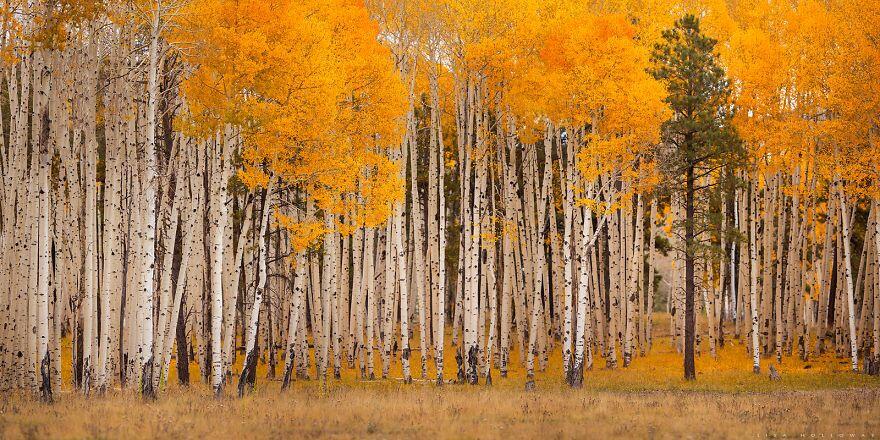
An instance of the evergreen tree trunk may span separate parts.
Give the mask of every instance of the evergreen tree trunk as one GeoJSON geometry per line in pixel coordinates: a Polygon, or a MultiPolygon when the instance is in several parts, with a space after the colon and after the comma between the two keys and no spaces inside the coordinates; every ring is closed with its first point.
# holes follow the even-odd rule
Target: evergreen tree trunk
{"type": "Polygon", "coordinates": [[[686,181],[685,204],[686,215],[685,232],[685,326],[684,376],[686,380],[696,380],[694,357],[695,341],[695,313],[694,306],[695,280],[694,265],[695,260],[694,249],[694,210],[694,168],[691,164],[687,170],[686,181]]]}

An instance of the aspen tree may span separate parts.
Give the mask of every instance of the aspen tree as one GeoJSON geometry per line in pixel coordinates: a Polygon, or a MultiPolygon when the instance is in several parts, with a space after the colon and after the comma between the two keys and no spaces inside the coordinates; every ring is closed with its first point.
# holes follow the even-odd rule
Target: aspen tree
{"type": "Polygon", "coordinates": [[[650,234],[648,251],[649,255],[648,260],[647,287],[647,303],[646,310],[647,314],[645,328],[645,338],[648,351],[652,347],[653,337],[653,316],[655,287],[654,279],[655,275],[656,237],[657,202],[656,198],[652,198],[649,217],[649,234],[650,234]]]}
{"type": "Polygon", "coordinates": [[[364,261],[362,278],[365,284],[364,288],[366,301],[366,334],[363,342],[366,349],[367,363],[367,372],[371,381],[375,378],[374,369],[374,354],[373,356],[375,328],[374,327],[376,316],[375,280],[373,267],[374,265],[374,249],[375,231],[371,228],[365,229],[365,242],[363,250],[363,257],[364,261]]]}
{"type": "Polygon", "coordinates": [[[364,258],[363,253],[364,227],[359,226],[355,231],[352,238],[352,258],[353,264],[351,269],[352,275],[352,292],[351,305],[352,315],[349,319],[349,346],[348,351],[350,362],[353,366],[357,357],[357,359],[361,372],[361,377],[363,377],[364,368],[363,359],[363,351],[365,299],[364,295],[363,266],[364,258]]]}
{"type": "MultiPolygon", "coordinates": [[[[244,211],[244,217],[234,246],[235,254],[229,259],[227,251],[232,250],[232,218],[227,210],[223,237],[224,247],[223,261],[225,266],[222,271],[221,279],[223,279],[223,328],[222,332],[223,338],[222,354],[223,364],[223,376],[227,375],[233,362],[235,341],[234,337],[237,305],[239,301],[240,286],[245,249],[249,242],[248,238],[252,231],[253,223],[253,216],[256,208],[253,204],[254,196],[250,195],[240,208],[244,211]]],[[[231,164],[226,164],[227,171],[221,172],[220,177],[224,182],[228,182],[230,177],[228,169],[231,164]]]]}
{"type": "Polygon", "coordinates": [[[751,339],[753,366],[753,372],[760,375],[759,330],[758,326],[759,320],[757,297],[757,224],[758,220],[757,205],[757,182],[753,182],[751,186],[749,230],[749,275],[750,305],[749,307],[751,319],[751,339]]]}
{"type": "Polygon", "coordinates": [[[273,201],[273,180],[271,176],[269,182],[264,190],[260,224],[260,229],[257,236],[258,246],[258,278],[249,321],[247,327],[245,351],[245,359],[239,381],[238,390],[240,398],[246,390],[253,390],[257,360],[256,341],[258,322],[267,280],[267,260],[268,256],[266,238],[269,220],[269,215],[273,201]]]}
{"type": "MultiPolygon", "coordinates": [[[[109,380],[108,375],[115,372],[119,332],[118,322],[121,284],[122,233],[121,196],[123,183],[121,158],[122,138],[119,114],[122,110],[122,101],[120,95],[120,86],[115,81],[109,85],[104,104],[108,116],[105,125],[105,172],[103,198],[102,256],[103,260],[103,275],[100,295],[101,337],[99,341],[99,354],[96,372],[95,386],[99,393],[103,393],[106,389],[109,380]]],[[[111,52],[111,65],[114,70],[120,68],[119,49],[114,47],[111,52]]]]}
{"type": "MultiPolygon", "coordinates": [[[[326,381],[330,361],[329,356],[331,345],[336,338],[333,330],[336,311],[334,307],[335,299],[338,294],[338,280],[335,268],[338,249],[338,241],[335,234],[335,215],[325,212],[324,225],[326,231],[323,240],[324,249],[322,267],[321,292],[322,322],[321,369],[321,378],[326,381]]],[[[334,368],[334,378],[336,372],[334,368]]]]}
{"type": "MultiPolygon", "coordinates": [[[[642,253],[643,231],[643,203],[641,194],[637,194],[637,200],[636,221],[634,243],[630,263],[628,288],[626,337],[624,355],[624,366],[628,366],[632,358],[633,345],[636,344],[636,320],[634,309],[636,305],[636,300],[641,294],[638,272],[641,271],[643,262],[642,253]]],[[[627,225],[628,233],[630,228],[627,225]]]]}
{"type": "Polygon", "coordinates": [[[48,341],[49,334],[48,311],[50,280],[49,271],[50,263],[49,224],[50,196],[49,175],[51,164],[51,154],[49,150],[49,133],[48,82],[50,73],[49,66],[45,63],[43,51],[35,51],[34,56],[34,66],[35,96],[33,107],[35,140],[34,151],[38,151],[38,191],[39,197],[38,246],[36,250],[38,263],[36,267],[38,275],[36,295],[36,335],[37,343],[36,358],[39,375],[39,394],[42,401],[51,402],[53,398],[48,341]]]}
{"type": "Polygon", "coordinates": [[[221,140],[213,139],[207,144],[214,149],[209,154],[212,165],[210,177],[211,185],[209,218],[211,218],[211,258],[210,291],[211,299],[210,303],[211,323],[210,327],[211,347],[211,385],[216,396],[221,396],[223,389],[223,378],[222,335],[223,301],[222,264],[224,254],[223,235],[227,219],[226,190],[226,183],[223,179],[224,175],[223,158],[221,148],[221,140]]]}
{"type": "Polygon", "coordinates": [[[397,277],[396,282],[400,297],[400,318],[401,356],[403,377],[404,383],[412,383],[409,361],[410,354],[409,339],[409,315],[408,308],[409,304],[406,262],[406,254],[403,242],[403,237],[405,234],[403,220],[403,203],[398,203],[396,209],[397,213],[394,217],[396,224],[394,234],[394,244],[396,255],[396,273],[397,277]]]}
{"type": "Polygon", "coordinates": [[[445,330],[445,192],[444,184],[445,162],[439,111],[439,67],[435,65],[428,73],[430,85],[430,105],[428,184],[428,241],[431,283],[430,287],[432,308],[431,325],[433,332],[432,339],[434,343],[434,360],[436,372],[436,381],[438,385],[443,383],[443,342],[445,330]]]}
{"type": "Polygon", "coordinates": [[[146,397],[151,398],[155,396],[152,378],[154,365],[153,341],[154,277],[156,262],[155,248],[157,220],[157,197],[158,183],[155,145],[156,141],[156,116],[159,90],[158,81],[158,71],[160,62],[159,39],[162,28],[162,5],[160,1],[150,13],[150,36],[148,52],[147,81],[146,131],[143,149],[143,170],[141,186],[143,193],[143,198],[140,203],[143,210],[142,222],[144,229],[142,247],[142,278],[139,282],[141,290],[138,300],[138,307],[143,318],[143,325],[140,331],[138,349],[138,374],[141,384],[141,393],[146,397]]]}
{"type": "Polygon", "coordinates": [[[875,257],[874,266],[877,271],[874,275],[873,298],[873,310],[872,353],[875,372],[880,371],[880,218],[877,217],[880,215],[880,200],[875,199],[873,207],[876,213],[873,226],[875,227],[873,232],[874,240],[875,257]]]}
{"type": "MultiPolygon", "coordinates": [[[[424,257],[425,253],[422,246],[423,226],[422,207],[417,186],[418,142],[412,134],[408,144],[409,152],[411,207],[410,215],[411,220],[411,238],[413,242],[412,258],[414,295],[416,296],[416,305],[418,309],[419,333],[419,346],[421,361],[421,379],[427,379],[427,339],[428,331],[426,327],[427,299],[429,294],[424,285],[427,278],[424,268],[424,257]]],[[[416,128],[410,127],[409,132],[414,133],[416,128]]],[[[411,117],[411,124],[415,124],[414,117],[411,117]]],[[[431,195],[436,196],[436,192],[431,195]]]]}
{"type": "MultiPolygon", "coordinates": [[[[187,164],[185,170],[191,170],[193,165],[194,170],[186,182],[187,186],[179,189],[188,193],[187,203],[182,211],[181,218],[185,221],[184,232],[182,237],[181,256],[177,278],[174,285],[174,294],[171,303],[171,317],[165,330],[164,353],[162,359],[163,372],[161,378],[167,378],[171,354],[175,333],[180,326],[180,312],[182,307],[184,295],[187,290],[195,290],[195,283],[188,283],[188,278],[190,263],[194,255],[193,247],[196,239],[199,221],[202,216],[203,184],[203,177],[200,165],[195,159],[192,164],[187,164]]],[[[178,337],[178,365],[182,362],[180,354],[187,351],[187,347],[181,347],[178,337]]],[[[197,150],[199,145],[195,142],[189,147],[197,150]]],[[[194,270],[198,268],[194,263],[194,270]]],[[[197,152],[194,156],[198,157],[197,152]]]]}
{"type": "Polygon", "coordinates": [[[295,269],[293,285],[293,297],[291,304],[288,326],[287,357],[286,361],[284,378],[282,384],[282,390],[286,389],[289,385],[292,373],[295,354],[297,350],[296,346],[297,338],[305,339],[306,335],[303,333],[298,335],[298,331],[301,326],[300,317],[304,311],[305,283],[305,263],[304,252],[300,251],[294,251],[297,252],[295,259],[296,268],[295,269]]]}
{"type": "Polygon", "coordinates": [[[439,222],[438,220],[439,238],[438,248],[439,252],[438,259],[439,267],[437,281],[438,286],[437,295],[437,315],[435,325],[435,364],[437,372],[436,384],[443,385],[443,367],[446,312],[446,248],[447,244],[446,225],[445,176],[445,158],[443,152],[443,139],[438,117],[436,126],[437,132],[437,142],[439,158],[438,189],[439,197],[438,204],[439,222]]]}
{"type": "Polygon", "coordinates": [[[809,2],[778,10],[735,4],[714,6],[703,16],[725,50],[717,56],[711,47],[689,51],[713,62],[706,74],[722,93],[690,122],[686,111],[661,123],[682,102],[660,62],[697,33],[690,17],[662,36],[643,5],[621,9],[567,4],[547,8],[519,0],[472,2],[322,2],[197,0],[126,5],[21,5],[3,21],[4,89],[0,114],[5,130],[0,139],[0,281],[0,390],[29,389],[47,399],[66,385],[68,367],[79,392],[102,392],[117,381],[148,396],[165,387],[175,343],[181,382],[188,376],[189,349],[218,396],[235,365],[239,337],[246,349],[241,385],[247,388],[261,358],[274,370],[277,344],[285,350],[285,388],[294,373],[306,377],[313,343],[317,373],[326,378],[333,353],[334,376],[343,375],[342,352],[364,377],[375,377],[373,351],[379,348],[385,377],[399,359],[407,383],[416,318],[423,378],[431,355],[441,385],[448,311],[462,380],[491,382],[492,367],[507,375],[515,343],[530,386],[561,343],[562,373],[572,386],[581,386],[595,348],[611,367],[651,348],[655,274],[668,281],[671,338],[690,361],[705,336],[711,353],[721,345],[730,318],[759,372],[761,355],[834,350],[875,371],[880,344],[875,148],[877,101],[872,20],[847,19],[873,7],[863,0],[841,5],[809,2]],[[668,193],[672,268],[661,274],[655,252],[668,193]],[[714,150],[681,167],[680,144],[714,150]],[[447,227],[458,228],[458,253],[446,254],[447,227]],[[451,125],[456,151],[447,152],[442,131],[451,125]],[[706,329],[695,328],[700,298],[706,313],[706,329]],[[681,225],[692,231],[682,240],[671,232],[681,225]],[[746,150],[738,150],[732,126],[742,135],[746,150]],[[256,187],[266,194],[262,211],[255,201],[256,187]],[[69,337],[72,357],[61,356],[65,337],[69,337]],[[749,188],[725,185],[738,175],[749,188]],[[447,277],[446,264],[458,265],[458,276],[447,277]],[[822,68],[794,60],[822,59],[822,68]],[[447,166],[456,167],[454,179],[446,181],[447,166]],[[743,152],[752,168],[739,170],[743,152]],[[659,40],[651,63],[648,45],[659,40]],[[447,205],[446,190],[459,193],[447,205]]]}
{"type": "MultiPolygon", "coordinates": [[[[571,360],[572,328],[573,265],[571,252],[572,248],[572,227],[574,212],[574,201],[572,159],[569,155],[569,160],[562,181],[562,186],[564,193],[564,208],[563,219],[564,225],[563,240],[564,294],[562,307],[564,317],[562,327],[563,344],[562,348],[564,377],[570,378],[574,367],[571,360]]],[[[579,311],[577,318],[579,324],[583,319],[583,312],[579,311]]],[[[577,343],[583,344],[580,340],[584,335],[580,335],[577,343]]],[[[578,297],[580,309],[580,288],[578,297]]]]}
{"type": "Polygon", "coordinates": [[[380,298],[380,323],[379,331],[382,348],[380,353],[382,360],[382,378],[387,379],[390,367],[395,324],[397,312],[395,308],[396,280],[398,279],[396,274],[397,266],[396,262],[398,257],[395,246],[394,235],[395,221],[388,221],[383,236],[384,262],[383,272],[384,276],[382,296],[380,298]]]}
{"type": "MultiPolygon", "coordinates": [[[[164,210],[162,236],[163,252],[161,269],[159,277],[159,293],[157,332],[154,339],[153,351],[158,358],[157,365],[153,373],[153,387],[159,387],[164,374],[164,359],[166,339],[166,333],[170,333],[168,323],[173,307],[169,307],[172,301],[171,295],[172,289],[172,267],[181,205],[180,201],[183,192],[182,183],[182,177],[178,177],[179,181],[176,185],[173,197],[168,194],[169,189],[166,184],[164,191],[164,198],[171,199],[165,202],[170,203],[171,207],[164,210]]],[[[167,173],[171,175],[172,169],[177,168],[177,164],[181,159],[175,158],[169,161],[167,173]]],[[[172,152],[172,156],[176,156],[177,147],[172,152]]],[[[174,169],[174,174],[178,174],[174,169]]]]}
{"type": "Polygon", "coordinates": [[[849,331],[849,336],[850,354],[853,371],[858,371],[858,358],[856,340],[854,293],[854,288],[850,263],[851,259],[850,244],[850,221],[846,206],[846,201],[842,182],[837,177],[835,185],[837,189],[840,204],[841,222],[841,229],[843,248],[843,260],[847,307],[849,331]]]}
{"type": "MultiPolygon", "coordinates": [[[[496,338],[498,323],[498,295],[496,255],[497,251],[496,241],[494,237],[494,225],[492,225],[492,238],[487,240],[486,259],[486,281],[487,311],[489,318],[489,332],[488,339],[485,350],[485,379],[487,385],[491,385],[492,381],[491,372],[493,361],[497,355],[496,344],[496,338]]],[[[495,211],[494,194],[489,197],[489,212],[493,214],[495,211]]],[[[484,213],[484,220],[488,222],[490,216],[484,213]]]]}

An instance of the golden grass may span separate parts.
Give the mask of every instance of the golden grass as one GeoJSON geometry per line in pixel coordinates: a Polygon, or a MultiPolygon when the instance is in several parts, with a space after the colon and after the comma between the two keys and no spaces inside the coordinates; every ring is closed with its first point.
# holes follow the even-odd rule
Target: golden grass
{"type": "Polygon", "coordinates": [[[880,435],[880,392],[877,388],[737,394],[687,391],[622,392],[575,390],[549,386],[531,393],[507,387],[429,386],[389,384],[380,390],[369,387],[334,386],[322,391],[320,387],[299,388],[283,394],[265,387],[242,399],[215,400],[203,386],[188,390],[171,389],[157,401],[146,403],[129,393],[115,391],[101,398],[86,399],[65,393],[55,405],[47,406],[16,396],[0,404],[0,437],[5,438],[289,438],[318,437],[353,438],[367,437],[470,438],[585,438],[614,437],[763,438],[767,436],[832,435],[880,435]]]}
{"type": "MultiPolygon", "coordinates": [[[[648,356],[635,358],[630,367],[607,370],[600,359],[594,369],[585,373],[584,389],[571,390],[562,382],[560,351],[553,351],[546,371],[536,377],[537,391],[524,392],[525,373],[514,352],[508,379],[493,371],[493,387],[448,384],[438,389],[429,381],[419,381],[420,367],[418,351],[413,354],[412,370],[417,379],[411,386],[400,382],[400,364],[394,363],[389,380],[362,381],[355,370],[343,369],[342,380],[294,382],[288,392],[280,393],[280,382],[265,380],[266,366],[260,365],[256,391],[242,399],[234,398],[231,384],[224,399],[215,400],[205,385],[198,383],[198,368],[194,363],[190,377],[196,381],[189,390],[177,386],[173,367],[168,386],[156,401],[146,403],[128,390],[113,390],[103,397],[83,398],[65,385],[53,406],[42,405],[23,395],[6,396],[0,403],[0,438],[197,438],[209,435],[224,438],[335,437],[339,438],[386,437],[490,438],[507,437],[662,437],[717,438],[805,436],[880,438],[880,379],[850,372],[848,360],[828,355],[805,362],[789,357],[777,366],[783,378],[771,382],[766,374],[767,364],[776,360],[762,359],[762,375],[751,374],[751,362],[743,345],[729,342],[713,360],[705,344],[697,361],[698,380],[689,382],[682,379],[681,358],[670,343],[667,318],[661,315],[657,321],[655,347],[648,356]]],[[[446,378],[454,378],[455,363],[452,350],[447,349],[446,378]]],[[[428,374],[433,377],[433,364],[429,362],[428,374]]]]}

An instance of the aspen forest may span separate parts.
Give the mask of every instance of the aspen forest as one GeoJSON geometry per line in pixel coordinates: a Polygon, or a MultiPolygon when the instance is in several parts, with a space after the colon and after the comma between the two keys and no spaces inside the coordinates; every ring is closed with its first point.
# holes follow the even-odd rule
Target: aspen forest
{"type": "Polygon", "coordinates": [[[868,0],[1,0],[0,28],[0,438],[299,438],[303,437],[578,438],[880,436],[880,2],[868,0]]]}

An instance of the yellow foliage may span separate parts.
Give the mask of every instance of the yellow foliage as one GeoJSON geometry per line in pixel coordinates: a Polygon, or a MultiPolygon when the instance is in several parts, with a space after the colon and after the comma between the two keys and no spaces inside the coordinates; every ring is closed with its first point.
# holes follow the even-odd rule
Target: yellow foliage
{"type": "MultiPolygon", "coordinates": [[[[198,67],[182,85],[188,106],[187,130],[193,135],[207,136],[230,124],[240,131],[243,139],[241,180],[250,187],[265,186],[270,172],[284,184],[297,189],[326,213],[344,214],[348,220],[374,225],[388,217],[390,204],[402,196],[396,167],[384,153],[386,148],[399,144],[402,133],[402,117],[405,105],[403,87],[388,49],[377,40],[378,28],[361,2],[345,0],[271,0],[267,1],[197,0],[188,5],[187,22],[174,37],[181,44],[189,44],[195,49],[187,52],[190,62],[198,67]]],[[[296,239],[308,243],[319,230],[285,222],[295,234],[306,234],[296,239]]]]}
{"type": "Polygon", "coordinates": [[[660,123],[668,117],[668,110],[663,102],[664,90],[646,71],[648,48],[637,37],[637,31],[625,14],[595,11],[584,5],[573,5],[564,10],[546,40],[540,54],[545,70],[540,77],[546,82],[544,86],[547,116],[557,125],[569,127],[573,135],[569,138],[579,149],[581,172],[587,181],[594,181],[600,174],[613,173],[630,182],[641,182],[640,187],[650,186],[649,175],[653,168],[643,168],[649,162],[645,154],[648,148],[659,142],[660,123]],[[576,135],[577,129],[590,125],[591,133],[581,137],[576,135]]]}
{"type": "Polygon", "coordinates": [[[275,219],[279,225],[287,230],[291,239],[291,245],[296,252],[300,252],[305,250],[327,231],[321,221],[296,221],[294,218],[275,212],[275,219]]]}

